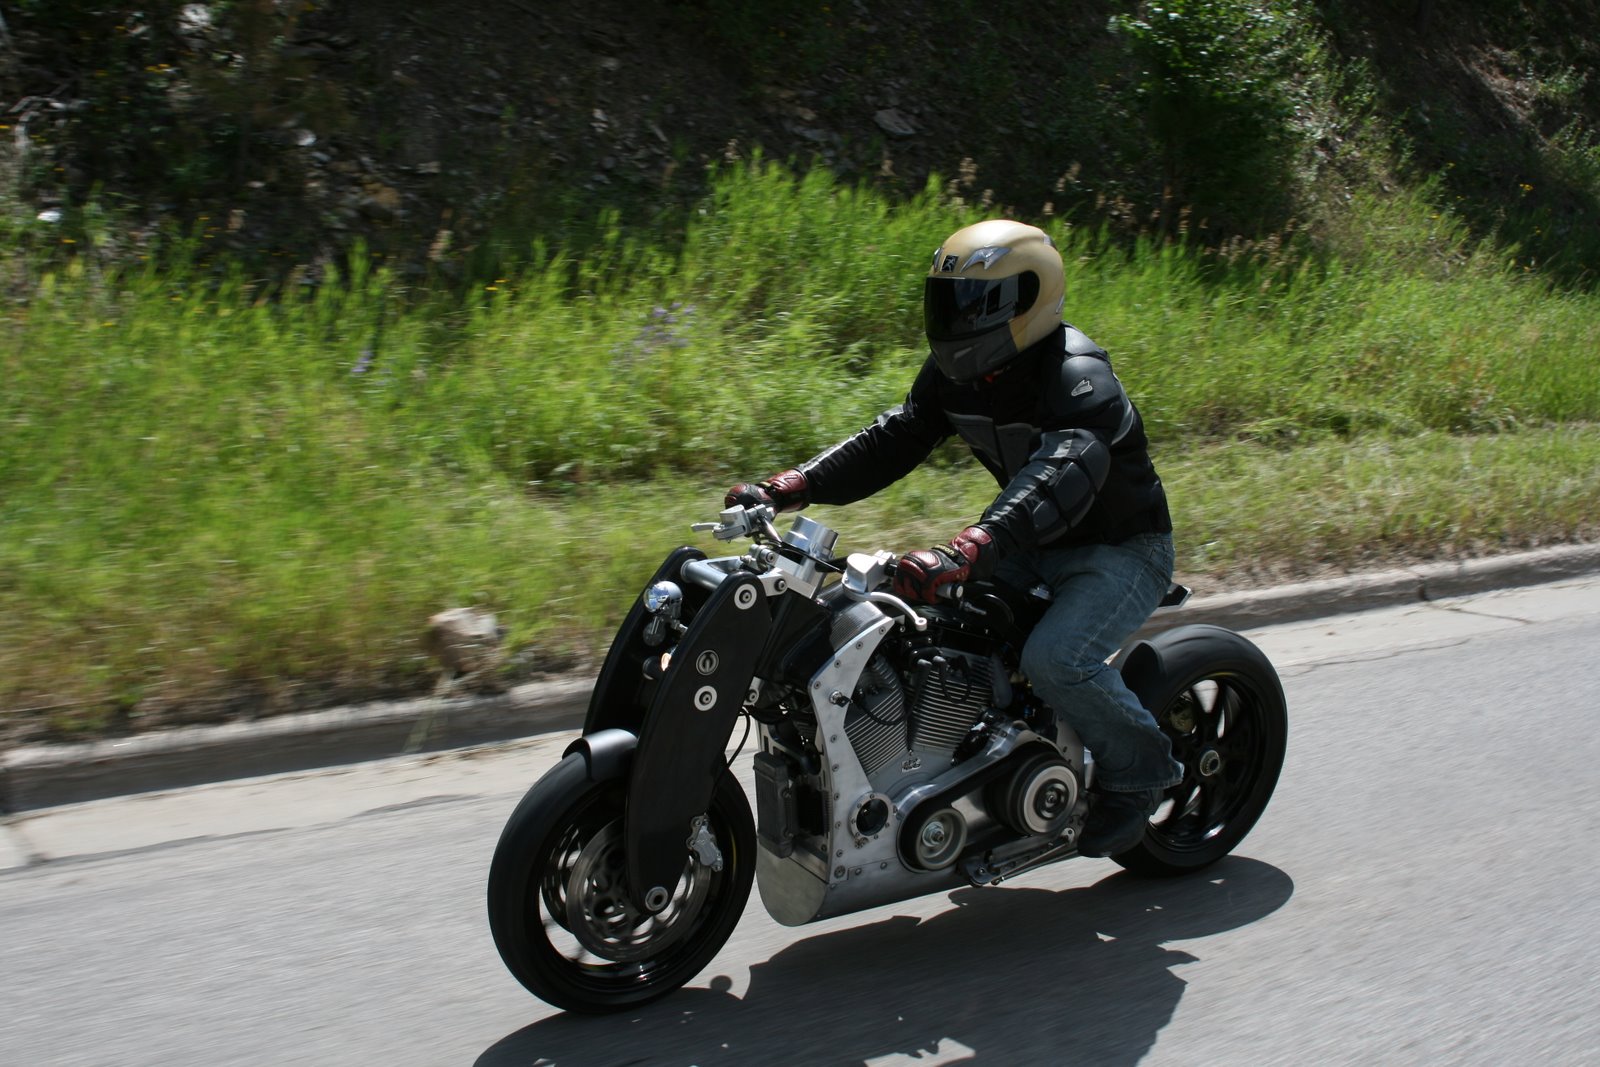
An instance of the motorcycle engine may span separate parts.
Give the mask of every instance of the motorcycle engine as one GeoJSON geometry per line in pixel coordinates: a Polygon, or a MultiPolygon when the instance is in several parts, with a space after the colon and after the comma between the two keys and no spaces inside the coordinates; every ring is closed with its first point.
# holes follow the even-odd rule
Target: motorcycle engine
{"type": "Polygon", "coordinates": [[[1009,678],[998,658],[934,646],[916,650],[898,667],[884,651],[874,656],[863,673],[845,718],[845,731],[867,777],[877,791],[890,794],[911,780],[933,777],[956,762],[964,743],[977,740],[989,708],[1005,708],[1011,701],[1009,678]]]}
{"type": "MultiPolygon", "coordinates": [[[[974,834],[993,843],[1005,835],[1054,838],[1077,812],[1083,777],[1083,751],[1075,736],[1057,726],[1053,714],[1013,689],[1011,671],[994,646],[979,635],[936,626],[924,635],[884,641],[866,663],[844,708],[843,730],[871,790],[834,814],[830,789],[820,783],[811,787],[822,807],[803,822],[823,831],[843,814],[852,834],[869,837],[895,807],[941,777],[943,792],[916,800],[901,835],[902,857],[911,868],[936,871],[955,863],[974,834]],[[969,779],[947,774],[981,751],[986,758],[969,779]],[[994,745],[1019,736],[1031,737],[1014,750],[996,757],[994,745]]],[[[833,649],[842,649],[880,614],[871,604],[856,604],[835,613],[829,635],[833,649]]],[[[790,720],[807,746],[816,747],[817,719],[802,712],[790,720]]]]}

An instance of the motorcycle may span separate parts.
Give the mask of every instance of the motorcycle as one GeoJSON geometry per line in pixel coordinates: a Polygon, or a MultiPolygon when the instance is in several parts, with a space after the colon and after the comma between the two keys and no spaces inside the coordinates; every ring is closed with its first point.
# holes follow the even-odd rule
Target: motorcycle
{"type": "MultiPolygon", "coordinates": [[[[780,537],[770,507],[733,507],[692,528],[722,541],[750,540],[748,552],[714,559],[688,545],[669,553],[629,612],[602,664],[581,735],[518,803],[499,838],[487,880],[488,914],[495,945],[508,969],[533,994],[562,1009],[590,1014],[625,1010],[664,996],[699,974],[728,940],[756,883],[764,907],[781,925],[796,926],[961,886],[989,886],[1075,855],[1094,777],[1093,753],[1032,691],[1018,666],[1023,640],[1049,603],[1049,591],[970,581],[933,606],[913,606],[892,594],[892,553],[835,555],[837,532],[804,516],[780,537]],[[759,728],[752,761],[755,813],[733,772],[727,749],[740,717],[759,728]]],[[[1246,638],[1220,627],[1189,623],[1129,644],[1111,662],[1169,737],[1184,779],[1166,792],[1140,843],[1113,861],[1141,875],[1179,875],[1205,868],[1233,850],[1261,816],[1280,774],[1288,720],[1280,680],[1266,656],[1246,638]]],[[[1174,585],[1162,606],[1181,605],[1189,590],[1174,585]]]]}

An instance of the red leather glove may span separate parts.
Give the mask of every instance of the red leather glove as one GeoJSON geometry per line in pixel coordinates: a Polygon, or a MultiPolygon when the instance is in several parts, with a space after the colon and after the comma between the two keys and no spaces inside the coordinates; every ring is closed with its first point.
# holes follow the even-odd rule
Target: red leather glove
{"type": "Polygon", "coordinates": [[[745,506],[771,506],[776,514],[803,509],[809,502],[807,495],[808,490],[805,475],[797,469],[788,469],[761,482],[736,484],[726,492],[724,507],[745,506]]]}
{"type": "Polygon", "coordinates": [[[992,571],[995,560],[995,548],[992,536],[982,526],[974,525],[967,528],[953,538],[949,544],[936,546],[930,550],[920,550],[903,555],[896,564],[893,583],[893,592],[909,602],[936,603],[941,587],[979,577],[985,577],[992,571]]]}

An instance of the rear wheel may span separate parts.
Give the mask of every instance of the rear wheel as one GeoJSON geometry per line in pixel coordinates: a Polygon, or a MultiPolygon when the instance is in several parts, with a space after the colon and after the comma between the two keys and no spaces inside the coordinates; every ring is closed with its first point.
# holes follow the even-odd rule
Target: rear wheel
{"type": "Polygon", "coordinates": [[[1253,827],[1268,803],[1282,767],[1287,739],[1287,713],[1281,685],[1272,665],[1256,646],[1238,634],[1214,626],[1190,626],[1160,634],[1149,643],[1158,655],[1140,660],[1137,650],[1122,666],[1128,682],[1172,742],[1173,756],[1184,766],[1184,780],[1166,792],[1140,844],[1112,858],[1128,870],[1147,875],[1174,875],[1200,869],[1227,855],[1253,827]]]}
{"type": "Polygon", "coordinates": [[[508,968],[533,994],[562,1009],[590,1014],[623,1010],[663,996],[687,982],[707,964],[732,934],[748,898],[754,874],[755,831],[748,801],[730,773],[719,778],[706,826],[721,858],[720,871],[704,863],[687,845],[691,828],[685,827],[685,867],[665,908],[652,914],[634,907],[629,896],[623,834],[625,779],[593,783],[582,755],[568,756],[530,789],[508,821],[494,855],[488,885],[488,913],[495,944],[508,968]]]}

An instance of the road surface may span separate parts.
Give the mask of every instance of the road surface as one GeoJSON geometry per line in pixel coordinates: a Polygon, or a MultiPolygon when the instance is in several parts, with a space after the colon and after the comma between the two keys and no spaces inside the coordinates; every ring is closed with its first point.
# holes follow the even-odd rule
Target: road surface
{"type": "Polygon", "coordinates": [[[1199,878],[1139,881],[1104,860],[1071,860],[995,889],[965,890],[793,930],[774,925],[755,898],[728,947],[688,989],[635,1013],[599,1020],[561,1016],[523,992],[499,963],[483,919],[483,878],[501,824],[524,788],[562,751],[566,734],[474,751],[118,799],[36,812],[0,828],[0,1062],[9,1065],[214,1065],[844,1064],[1600,1063],[1600,656],[1600,580],[1590,579],[1252,632],[1283,673],[1293,726],[1279,794],[1237,853],[1199,878]]]}

